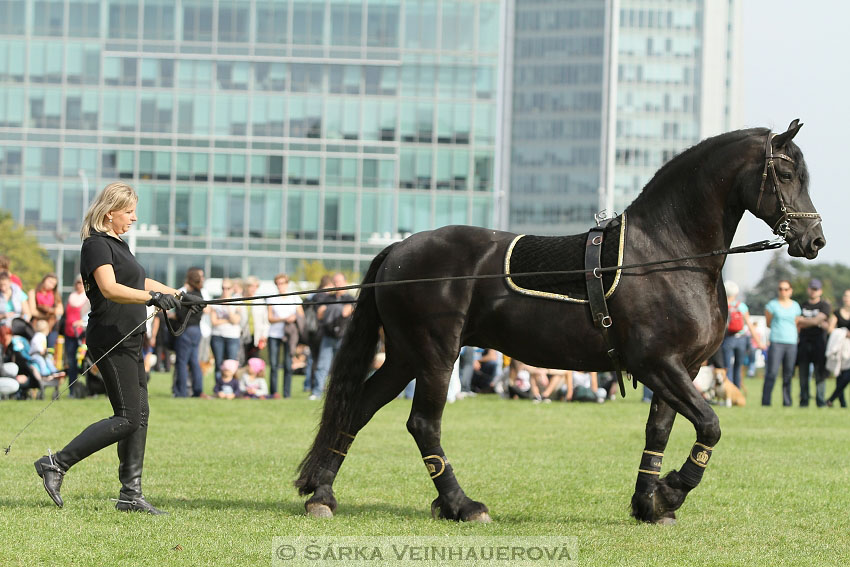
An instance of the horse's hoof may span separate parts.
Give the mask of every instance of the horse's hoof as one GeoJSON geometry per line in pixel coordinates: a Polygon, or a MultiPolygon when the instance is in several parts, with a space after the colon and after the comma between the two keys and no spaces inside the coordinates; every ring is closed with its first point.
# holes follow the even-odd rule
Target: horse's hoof
{"type": "Polygon", "coordinates": [[[662,517],[655,522],[656,525],[665,526],[672,526],[676,524],[677,522],[675,517],[662,517]]]}
{"type": "Polygon", "coordinates": [[[319,503],[308,503],[306,506],[306,514],[311,517],[316,518],[333,518],[333,513],[329,506],[319,503]]]}
{"type": "Polygon", "coordinates": [[[482,523],[491,523],[492,519],[487,512],[478,512],[468,517],[465,521],[469,522],[482,523]]]}

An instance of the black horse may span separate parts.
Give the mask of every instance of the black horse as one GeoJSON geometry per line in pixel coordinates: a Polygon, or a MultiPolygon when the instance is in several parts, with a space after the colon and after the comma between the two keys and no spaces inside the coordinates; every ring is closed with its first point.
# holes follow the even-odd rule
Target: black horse
{"type": "MultiPolygon", "coordinates": [[[[413,377],[417,382],[407,427],[417,444],[439,494],[432,504],[432,515],[456,520],[489,521],[488,508],[464,494],[441,447],[441,422],[451,370],[462,345],[488,346],[535,366],[598,371],[614,369],[605,343],[585,304],[556,301],[517,293],[501,278],[416,283],[364,289],[332,368],[320,428],[295,483],[301,495],[313,494],[305,505],[308,515],[332,516],[337,504],[331,486],[355,435],[383,405],[394,399],[413,377]],[[382,367],[367,379],[382,326],[385,334],[386,359],[382,367]]],[[[632,516],[646,522],[672,523],[687,494],[696,487],[721,433],[717,415],[691,384],[702,362],[718,349],[724,335],[727,310],[721,272],[725,255],[623,271],[608,304],[613,324],[608,333],[627,371],[655,392],[646,427],[646,442],[632,499],[632,516]],[[660,478],[661,460],[677,412],[694,424],[697,441],[682,467],[660,478]]],[[[795,119],[786,132],[776,135],[764,128],[735,131],[704,140],[664,165],[627,209],[628,224],[622,261],[633,264],[695,255],[729,247],[744,211],[750,211],[787,239],[790,255],[815,258],[826,242],[808,192],[808,172],[800,149],[791,141],[801,126],[795,119]]],[[[383,250],[372,262],[363,283],[502,273],[506,252],[516,234],[463,226],[451,226],[414,235],[383,250]]]]}

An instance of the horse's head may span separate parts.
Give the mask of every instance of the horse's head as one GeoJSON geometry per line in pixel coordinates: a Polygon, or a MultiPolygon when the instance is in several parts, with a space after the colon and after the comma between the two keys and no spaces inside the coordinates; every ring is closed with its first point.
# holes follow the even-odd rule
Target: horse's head
{"type": "Polygon", "coordinates": [[[768,133],[764,146],[764,167],[760,177],[758,193],[751,197],[747,208],[756,216],[771,226],[775,234],[781,236],[789,243],[789,255],[811,259],[816,257],[819,250],[825,246],[826,242],[821,225],[821,218],[812,204],[808,189],[809,175],[800,148],[791,141],[802,125],[796,118],[785,132],[780,134],[768,133]]]}

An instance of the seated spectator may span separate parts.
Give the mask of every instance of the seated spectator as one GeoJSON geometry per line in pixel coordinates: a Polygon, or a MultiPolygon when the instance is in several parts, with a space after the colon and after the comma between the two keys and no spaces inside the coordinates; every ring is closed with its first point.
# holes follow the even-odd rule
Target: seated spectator
{"type": "Polygon", "coordinates": [[[562,399],[566,392],[566,383],[567,371],[556,369],[546,369],[546,372],[539,377],[538,382],[538,387],[540,390],[539,396],[535,396],[538,401],[550,401],[554,399],[562,399]]]}
{"type": "Polygon", "coordinates": [[[607,392],[607,400],[615,400],[619,389],[619,385],[616,376],[614,372],[602,372],[597,374],[597,381],[599,387],[607,392]]]}
{"type": "Polygon", "coordinates": [[[267,383],[265,379],[261,377],[265,369],[265,363],[262,359],[254,357],[247,360],[247,366],[243,369],[239,385],[241,390],[245,396],[251,398],[264,399],[269,396],[269,392],[267,383]]]}
{"type": "Polygon", "coordinates": [[[502,357],[501,353],[493,349],[484,349],[473,363],[472,391],[480,393],[494,393],[496,383],[501,375],[502,365],[502,357]]]}
{"type": "Polygon", "coordinates": [[[223,399],[233,399],[241,396],[242,392],[238,380],[236,380],[235,375],[238,369],[238,361],[234,359],[227,359],[222,362],[220,370],[220,376],[217,380],[213,391],[215,397],[223,399]]]}
{"type": "Polygon", "coordinates": [[[57,322],[62,316],[64,312],[61,296],[57,289],[58,279],[55,273],[47,273],[35,288],[30,290],[28,294],[28,306],[33,322],[43,320],[47,322],[48,328],[44,335],[50,335],[48,339],[48,346],[53,346],[57,335],[54,331],[57,322]]]}
{"type": "Polygon", "coordinates": [[[23,284],[21,280],[17,275],[12,272],[11,267],[11,260],[8,256],[4,255],[0,255],[0,272],[8,272],[11,282],[16,285],[20,288],[23,288],[23,284]]]}
{"type": "Polygon", "coordinates": [[[16,284],[11,281],[9,272],[0,272],[0,325],[10,326],[13,320],[19,318],[26,320],[30,320],[30,313],[26,293],[16,284]]]}
{"type": "Polygon", "coordinates": [[[509,374],[508,395],[513,399],[533,399],[538,401],[542,399],[541,393],[550,383],[546,374],[546,370],[525,364],[515,359],[512,359],[509,368],[509,374]]]}
{"type": "Polygon", "coordinates": [[[14,363],[18,369],[18,373],[15,377],[20,386],[18,397],[24,399],[29,396],[30,392],[37,393],[40,387],[40,384],[27,359],[21,352],[25,347],[28,352],[28,344],[23,338],[12,335],[11,329],[7,326],[0,326],[0,347],[2,347],[4,363],[14,363]]]}
{"type": "Polygon", "coordinates": [[[66,373],[56,368],[53,356],[47,353],[47,333],[49,329],[48,322],[44,319],[36,319],[34,326],[36,331],[31,340],[29,346],[29,355],[41,378],[49,380],[64,378],[66,373]]]}
{"type": "Polygon", "coordinates": [[[566,375],[566,401],[587,402],[596,402],[603,403],[607,397],[607,391],[598,387],[598,379],[597,372],[568,371],[566,375]]]}

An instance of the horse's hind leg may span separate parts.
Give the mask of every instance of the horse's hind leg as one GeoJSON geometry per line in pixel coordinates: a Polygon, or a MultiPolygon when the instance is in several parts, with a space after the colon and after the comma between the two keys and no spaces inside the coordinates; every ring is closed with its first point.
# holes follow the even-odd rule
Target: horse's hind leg
{"type": "Polygon", "coordinates": [[[640,521],[655,523],[671,523],[675,521],[675,512],[655,509],[658,502],[657,490],[660,476],[662,458],[669,439],[676,413],[671,407],[661,400],[660,396],[655,396],[652,400],[649,417],[646,426],[646,442],[639,468],[635,491],[631,503],[632,510],[631,515],[640,521]]]}
{"type": "Polygon", "coordinates": [[[412,378],[412,373],[398,362],[398,358],[388,354],[385,363],[366,381],[362,399],[350,431],[339,431],[334,446],[326,448],[332,453],[332,458],[324,468],[320,483],[305,504],[307,514],[314,517],[332,517],[337,505],[332,486],[336,476],[357,433],[363,428],[379,409],[397,397],[412,378]]]}
{"type": "Polygon", "coordinates": [[[446,398],[451,367],[443,371],[433,371],[418,373],[414,398],[407,427],[416,442],[431,478],[438,492],[438,497],[431,503],[432,516],[460,521],[490,522],[489,510],[486,505],[468,498],[457,482],[452,468],[441,446],[441,420],[446,398]]]}

